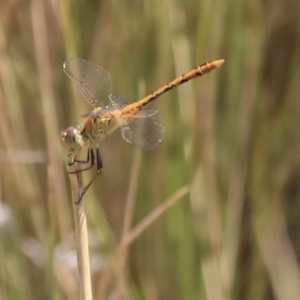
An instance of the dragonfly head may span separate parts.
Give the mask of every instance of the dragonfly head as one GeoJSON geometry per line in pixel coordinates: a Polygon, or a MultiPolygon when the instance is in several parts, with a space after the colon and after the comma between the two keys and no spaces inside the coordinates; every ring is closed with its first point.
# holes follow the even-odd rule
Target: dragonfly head
{"type": "Polygon", "coordinates": [[[82,148],[83,147],[85,143],[79,127],[75,126],[71,126],[66,129],[67,130],[62,131],[61,136],[61,140],[63,145],[70,151],[78,150],[82,148]]]}

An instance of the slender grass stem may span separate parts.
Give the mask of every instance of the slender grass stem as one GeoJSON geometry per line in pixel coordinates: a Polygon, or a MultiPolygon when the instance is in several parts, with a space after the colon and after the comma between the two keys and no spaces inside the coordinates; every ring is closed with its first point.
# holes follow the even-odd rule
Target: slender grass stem
{"type": "Polygon", "coordinates": [[[142,233],[152,225],[156,221],[166,212],[189,192],[189,186],[184,186],[177,190],[174,194],[155,209],[137,225],[130,231],[126,235],[122,240],[112,256],[108,265],[107,270],[102,279],[102,283],[98,291],[99,293],[99,299],[105,299],[109,287],[113,278],[113,275],[117,268],[118,268],[120,259],[124,251],[123,249],[126,247],[128,248],[132,243],[140,237],[142,233]]]}
{"type": "MultiPolygon", "coordinates": [[[[89,251],[88,234],[84,201],[83,197],[79,202],[83,189],[82,176],[81,172],[73,174],[69,174],[70,181],[71,183],[73,208],[75,224],[75,228],[77,251],[77,259],[79,275],[80,300],[92,300],[92,290],[91,281],[90,264],[89,251]]],[[[68,171],[72,172],[76,171],[76,164],[68,167],[68,171]]]]}
{"type": "MultiPolygon", "coordinates": [[[[126,237],[130,230],[132,223],[134,209],[135,199],[135,195],[137,188],[138,182],[138,178],[141,162],[142,153],[140,149],[136,149],[134,156],[134,160],[132,168],[131,173],[128,192],[126,202],[123,225],[122,240],[126,237]]],[[[119,256],[123,258],[120,264],[120,268],[118,274],[118,292],[117,299],[122,299],[125,295],[126,287],[125,289],[126,279],[126,264],[129,250],[127,244],[121,250],[122,254],[119,256]]]]}

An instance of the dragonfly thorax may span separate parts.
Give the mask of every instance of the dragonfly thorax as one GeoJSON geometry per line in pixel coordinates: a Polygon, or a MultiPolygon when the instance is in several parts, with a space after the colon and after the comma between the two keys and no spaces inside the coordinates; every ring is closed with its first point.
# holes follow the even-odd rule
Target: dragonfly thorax
{"type": "Polygon", "coordinates": [[[95,142],[99,143],[101,141],[108,135],[114,131],[114,130],[120,126],[117,118],[114,112],[110,111],[102,114],[101,115],[93,116],[93,114],[87,118],[86,118],[84,123],[82,127],[82,131],[81,133],[83,136],[85,140],[89,140],[91,142],[95,142]]]}

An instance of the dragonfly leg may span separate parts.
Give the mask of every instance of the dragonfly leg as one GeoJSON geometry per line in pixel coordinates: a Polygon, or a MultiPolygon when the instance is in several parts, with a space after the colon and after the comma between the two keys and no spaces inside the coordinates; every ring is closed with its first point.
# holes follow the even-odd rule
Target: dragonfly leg
{"type": "Polygon", "coordinates": [[[99,149],[97,147],[96,154],[97,170],[98,175],[100,173],[101,173],[103,167],[102,162],[102,161],[99,149]]]}
{"type": "Polygon", "coordinates": [[[74,174],[91,169],[94,165],[95,163],[95,159],[93,151],[93,149],[89,149],[87,152],[87,156],[86,160],[77,160],[76,157],[72,157],[68,163],[68,166],[71,166],[76,163],[81,164],[81,165],[88,164],[88,166],[75,171],[68,171],[69,174],[74,174]]]}
{"type": "MultiPolygon", "coordinates": [[[[84,187],[83,191],[80,196],[77,202],[75,202],[75,204],[79,204],[82,199],[84,195],[95,180],[97,178],[98,174],[100,174],[102,170],[102,161],[100,153],[98,147],[96,150],[96,167],[97,171],[96,173],[90,182],[84,187]]],[[[94,152],[92,152],[94,150],[91,150],[91,154],[93,164],[94,166],[94,152]]]]}

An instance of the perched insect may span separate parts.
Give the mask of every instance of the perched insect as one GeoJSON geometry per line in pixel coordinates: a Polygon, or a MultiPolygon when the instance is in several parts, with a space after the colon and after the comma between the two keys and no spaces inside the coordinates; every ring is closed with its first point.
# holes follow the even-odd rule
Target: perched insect
{"type": "Polygon", "coordinates": [[[72,126],[63,131],[61,136],[62,142],[69,152],[69,166],[75,163],[80,164],[81,168],[74,173],[90,169],[95,165],[97,172],[94,177],[84,189],[79,201],[102,169],[102,163],[99,151],[99,143],[108,135],[120,126],[123,139],[127,142],[144,150],[152,150],[162,141],[163,127],[157,115],[158,111],[154,110],[145,109],[145,106],[166,92],[179,85],[199,76],[201,76],[217,68],[223,64],[225,60],[218,60],[205,63],[185,73],[137,102],[129,103],[123,98],[117,95],[111,93],[112,81],[110,74],[100,66],[91,62],[78,58],[74,58],[66,61],[63,65],[64,72],[78,85],[85,100],[94,108],[92,112],[84,116],[85,118],[81,126],[72,126]],[[83,148],[87,148],[87,156],[85,160],[79,160],[78,157],[83,148]],[[109,99],[109,104],[105,103],[109,99]]]}

